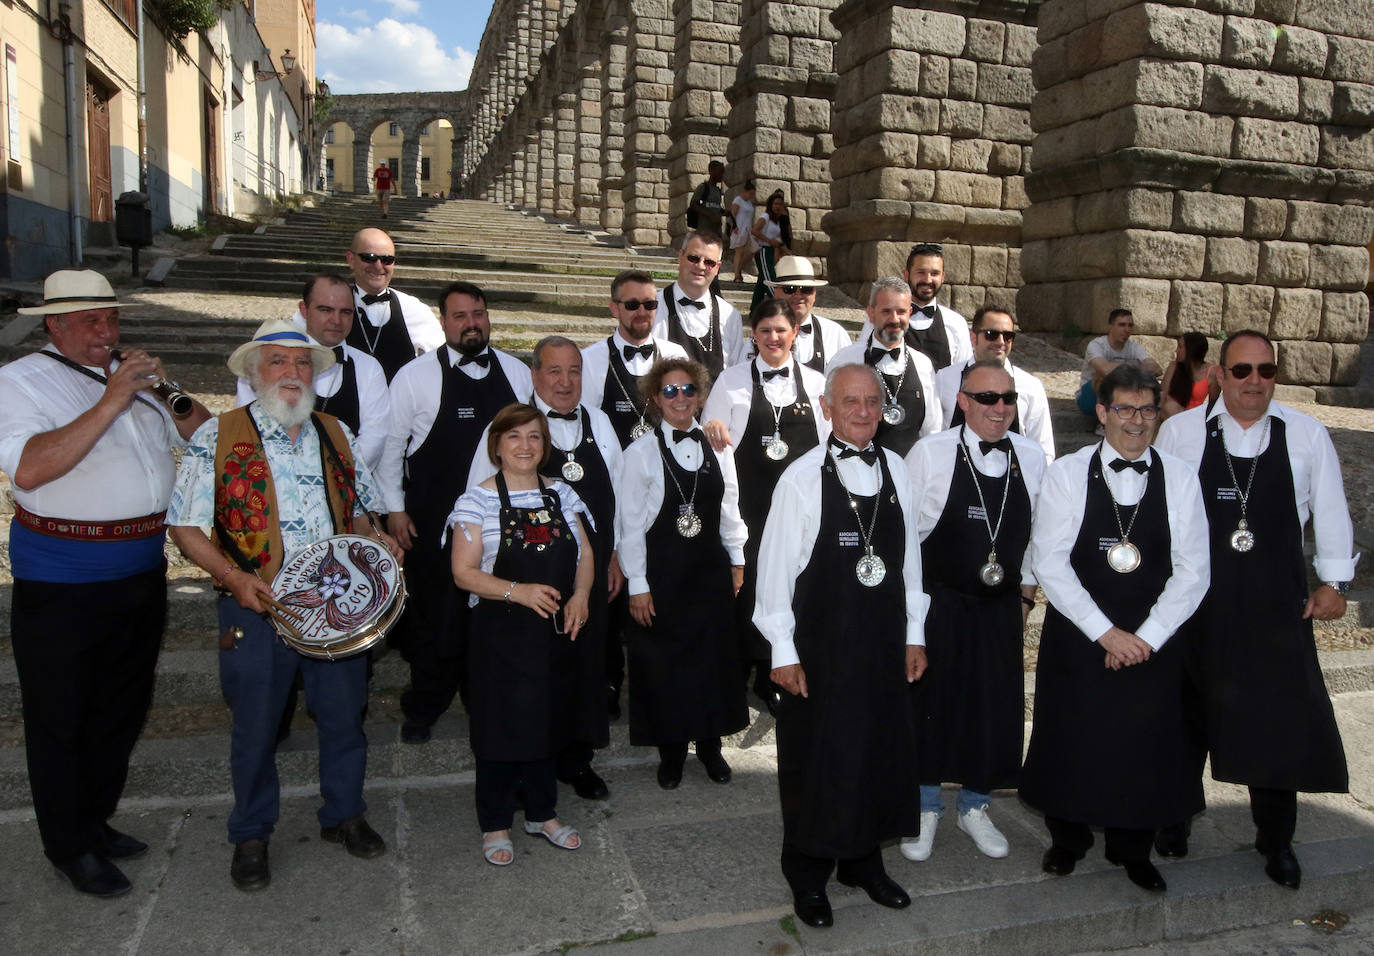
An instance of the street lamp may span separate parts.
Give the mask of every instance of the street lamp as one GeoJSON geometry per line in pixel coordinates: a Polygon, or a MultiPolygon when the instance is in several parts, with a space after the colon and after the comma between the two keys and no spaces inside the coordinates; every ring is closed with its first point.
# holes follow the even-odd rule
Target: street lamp
{"type": "MultiPolygon", "coordinates": [[[[280,58],[283,72],[279,72],[272,70],[256,70],[256,80],[265,81],[274,78],[283,78],[289,76],[293,73],[297,58],[287,49],[280,58]]],[[[270,50],[267,54],[270,60],[270,50]]]]}

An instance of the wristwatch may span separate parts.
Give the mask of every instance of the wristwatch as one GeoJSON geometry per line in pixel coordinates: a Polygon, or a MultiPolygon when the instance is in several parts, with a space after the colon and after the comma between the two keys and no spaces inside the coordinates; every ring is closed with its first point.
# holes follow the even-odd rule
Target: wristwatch
{"type": "Polygon", "coordinates": [[[1324,585],[1331,588],[1341,595],[1346,596],[1349,590],[1350,582],[1325,581],[1324,585]]]}

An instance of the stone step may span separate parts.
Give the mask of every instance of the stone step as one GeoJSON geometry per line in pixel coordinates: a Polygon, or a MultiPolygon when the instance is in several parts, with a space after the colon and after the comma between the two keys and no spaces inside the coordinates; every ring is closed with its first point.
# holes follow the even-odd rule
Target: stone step
{"type": "MultiPolygon", "coordinates": [[[[609,298],[610,275],[602,275],[595,272],[575,272],[526,271],[516,268],[491,268],[477,266],[456,271],[452,268],[409,264],[395,270],[394,283],[397,288],[407,290],[418,284],[444,284],[459,276],[483,287],[489,295],[518,290],[545,290],[553,292],[587,292],[599,294],[604,301],[609,298]]],[[[179,258],[173,276],[202,276],[209,279],[245,277],[264,280],[285,278],[299,285],[331,260],[322,257],[319,266],[300,259],[281,259],[267,260],[225,255],[179,258]]],[[[674,274],[665,280],[672,281],[674,274]]]]}
{"type": "MultiPolygon", "coordinates": [[[[514,250],[533,253],[517,257],[511,253],[503,254],[494,245],[482,244],[483,252],[472,251],[468,246],[437,244],[401,244],[397,250],[402,270],[423,266],[441,268],[612,276],[625,267],[647,269],[658,277],[671,279],[677,274],[674,260],[664,258],[640,259],[595,254],[573,249],[554,251],[544,247],[514,250]]],[[[337,264],[340,258],[339,247],[326,244],[312,236],[292,237],[274,235],[259,237],[235,236],[215,245],[212,251],[217,256],[250,257],[288,262],[308,262],[329,265],[337,264]]]]}

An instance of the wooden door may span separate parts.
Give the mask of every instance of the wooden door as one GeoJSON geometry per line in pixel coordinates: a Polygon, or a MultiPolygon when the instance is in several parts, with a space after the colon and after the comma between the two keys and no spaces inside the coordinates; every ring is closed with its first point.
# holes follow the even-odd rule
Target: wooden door
{"type": "Polygon", "coordinates": [[[105,222],[113,220],[109,107],[110,93],[88,80],[87,87],[88,148],[91,209],[91,220],[95,222],[105,222]]]}
{"type": "Polygon", "coordinates": [[[206,215],[218,211],[217,203],[220,192],[218,137],[219,127],[219,104],[207,89],[204,93],[204,132],[203,139],[205,152],[203,160],[205,191],[203,206],[206,215]]]}

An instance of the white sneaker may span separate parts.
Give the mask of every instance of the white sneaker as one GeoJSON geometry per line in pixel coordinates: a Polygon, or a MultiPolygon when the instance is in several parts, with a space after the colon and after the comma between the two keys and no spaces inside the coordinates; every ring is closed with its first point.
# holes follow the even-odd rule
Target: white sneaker
{"type": "Polygon", "coordinates": [[[919,817],[920,832],[918,837],[902,837],[900,847],[900,851],[905,858],[914,862],[923,862],[931,856],[936,827],[940,819],[939,814],[933,811],[921,812],[919,817]]]}
{"type": "Polygon", "coordinates": [[[978,808],[959,814],[957,825],[959,829],[969,835],[979,850],[985,855],[992,858],[1003,858],[1009,855],[1009,844],[1005,837],[989,819],[986,808],[978,808]]]}

